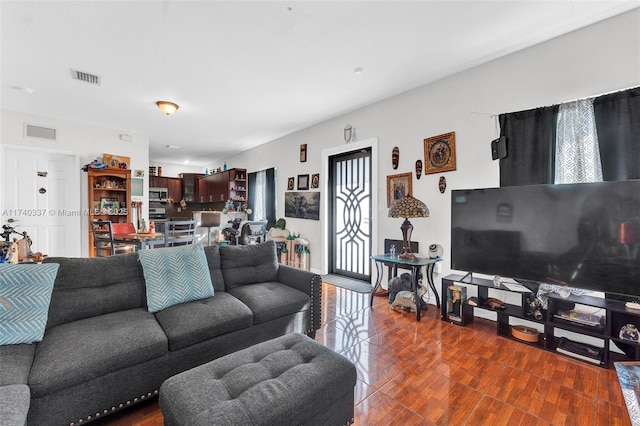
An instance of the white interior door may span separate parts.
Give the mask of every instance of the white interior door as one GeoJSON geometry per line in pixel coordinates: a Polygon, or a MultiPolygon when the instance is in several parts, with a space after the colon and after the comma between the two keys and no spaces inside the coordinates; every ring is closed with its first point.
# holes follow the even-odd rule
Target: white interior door
{"type": "Polygon", "coordinates": [[[5,224],[11,218],[15,220],[12,224],[18,232],[26,231],[33,241],[32,250],[50,256],[81,257],[81,240],[80,173],[77,155],[73,154],[39,150],[3,145],[2,160],[2,192],[0,205],[2,209],[1,223],[5,224]]]}

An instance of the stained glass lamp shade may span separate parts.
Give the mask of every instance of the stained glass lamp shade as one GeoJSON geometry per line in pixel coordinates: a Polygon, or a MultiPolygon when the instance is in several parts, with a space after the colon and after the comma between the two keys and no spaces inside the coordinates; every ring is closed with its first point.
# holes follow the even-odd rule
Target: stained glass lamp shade
{"type": "Polygon", "coordinates": [[[410,243],[413,227],[408,218],[429,217],[429,209],[423,202],[410,195],[408,195],[393,202],[389,210],[388,216],[395,218],[405,218],[401,228],[403,235],[403,251],[399,257],[405,259],[410,260],[415,258],[415,256],[411,251],[410,243]]]}

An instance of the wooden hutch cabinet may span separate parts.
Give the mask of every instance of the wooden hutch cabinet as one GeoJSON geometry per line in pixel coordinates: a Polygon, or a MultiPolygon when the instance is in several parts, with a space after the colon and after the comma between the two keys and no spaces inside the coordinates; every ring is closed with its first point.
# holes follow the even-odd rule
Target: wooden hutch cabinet
{"type": "Polygon", "coordinates": [[[88,179],[89,239],[89,257],[96,257],[91,222],[95,220],[108,220],[115,223],[122,222],[132,222],[131,215],[131,170],[117,169],[106,169],[102,170],[88,169],[88,179]]]}

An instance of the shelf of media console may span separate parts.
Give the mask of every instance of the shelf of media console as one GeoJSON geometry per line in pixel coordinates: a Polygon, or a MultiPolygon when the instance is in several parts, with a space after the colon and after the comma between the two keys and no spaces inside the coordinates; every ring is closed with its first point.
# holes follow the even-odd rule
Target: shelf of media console
{"type": "MultiPolygon", "coordinates": [[[[496,327],[498,335],[514,341],[558,353],[557,348],[560,337],[555,336],[556,329],[594,338],[601,342],[604,355],[601,363],[591,363],[607,368],[611,359],[609,347],[609,342],[630,346],[635,350],[635,356],[627,356],[626,360],[640,361],[640,343],[619,338],[617,328],[612,328],[613,323],[633,323],[640,331],[640,311],[627,308],[624,301],[605,299],[597,297],[571,295],[565,298],[553,293],[548,294],[549,300],[549,309],[542,311],[543,318],[539,320],[528,314],[528,303],[537,291],[532,288],[530,293],[513,291],[503,285],[496,287],[492,280],[454,274],[442,278],[442,296],[441,320],[460,326],[464,326],[473,322],[475,309],[479,309],[497,314],[496,327]],[[480,301],[486,298],[490,289],[520,294],[521,305],[517,305],[505,303],[505,309],[493,309],[484,303],[479,306],[470,306],[466,300],[462,307],[462,317],[455,320],[448,319],[446,303],[446,290],[449,285],[477,286],[480,301]],[[558,308],[567,302],[601,309],[604,321],[602,325],[587,325],[555,317],[558,308]],[[511,333],[511,327],[510,318],[517,318],[531,323],[536,328],[544,328],[539,337],[538,342],[528,342],[515,338],[511,333]]],[[[569,358],[581,360],[578,358],[563,354],[569,358]]]]}

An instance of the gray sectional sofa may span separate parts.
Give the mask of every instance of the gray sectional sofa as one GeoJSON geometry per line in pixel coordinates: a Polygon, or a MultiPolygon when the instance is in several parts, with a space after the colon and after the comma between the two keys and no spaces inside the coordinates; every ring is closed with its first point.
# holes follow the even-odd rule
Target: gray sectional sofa
{"type": "Polygon", "coordinates": [[[0,403],[11,403],[15,410],[4,418],[9,424],[19,424],[20,414],[28,409],[28,425],[77,425],[99,418],[156,395],[163,381],[178,373],[250,346],[288,333],[299,332],[313,337],[320,325],[321,279],[319,275],[277,264],[275,242],[269,241],[256,245],[220,247],[212,246],[204,249],[215,293],[213,297],[178,304],[155,313],[148,313],[144,271],[136,253],[100,258],[50,258],[46,261],[60,264],[52,295],[44,339],[40,343],[0,346],[0,403]]]}

